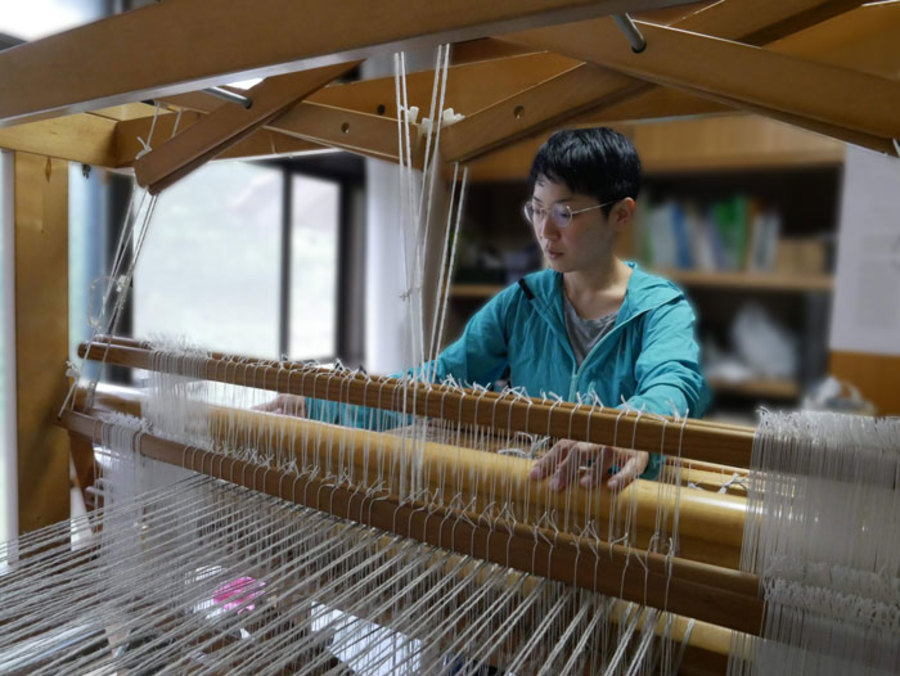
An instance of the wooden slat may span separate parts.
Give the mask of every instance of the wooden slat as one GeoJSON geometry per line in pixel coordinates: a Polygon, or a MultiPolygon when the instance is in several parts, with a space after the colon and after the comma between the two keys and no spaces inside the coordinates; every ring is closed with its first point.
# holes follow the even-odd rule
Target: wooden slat
{"type": "MultiPolygon", "coordinates": [[[[565,71],[578,64],[577,60],[551,53],[542,52],[515,56],[483,62],[452,66],[448,70],[444,107],[452,107],[455,112],[469,115],[524,89],[565,71]]],[[[392,76],[332,86],[319,91],[309,97],[309,101],[393,118],[397,116],[394,78],[392,76]]],[[[429,114],[434,76],[432,70],[407,74],[407,94],[410,106],[419,106],[421,119],[429,114]]],[[[492,41],[520,49],[519,45],[497,41],[492,41]]]]}
{"type": "MultiPolygon", "coordinates": [[[[247,138],[228,152],[223,153],[219,158],[284,154],[329,148],[342,149],[368,156],[397,162],[397,123],[395,119],[304,102],[293,107],[247,138]]],[[[120,144],[118,166],[129,166],[140,147],[137,137],[147,138],[152,121],[144,119],[121,123],[117,129],[117,136],[124,139],[120,144]]],[[[171,133],[171,121],[164,127],[158,119],[155,134],[164,138],[171,133]]],[[[185,113],[191,121],[202,119],[202,113],[185,113]]],[[[417,154],[413,159],[414,165],[422,162],[417,154]]]]}
{"type": "Polygon", "coordinates": [[[830,275],[789,275],[773,273],[754,273],[738,271],[660,270],[659,274],[679,284],[696,287],[747,289],[759,292],[792,293],[803,292],[828,292],[834,289],[834,277],[830,275]]]}
{"type": "Polygon", "coordinates": [[[900,50],[897,46],[897,37],[900,33],[900,3],[882,3],[864,6],[779,40],[769,46],[773,51],[869,73],[890,79],[900,79],[900,50]]]}
{"type": "Polygon", "coordinates": [[[69,516],[69,460],[67,435],[53,424],[67,390],[65,368],[68,351],[68,169],[66,162],[20,152],[15,154],[15,302],[18,489],[20,532],[27,532],[59,521],[69,516]]]}
{"type": "Polygon", "coordinates": [[[109,119],[83,113],[74,115],[13,126],[0,129],[0,148],[44,155],[91,165],[111,167],[115,162],[115,137],[116,121],[109,119]]]}
{"type": "MultiPolygon", "coordinates": [[[[451,67],[448,72],[445,107],[454,109],[456,113],[470,114],[552,76],[563,72],[580,62],[551,53],[539,53],[486,62],[451,67]]],[[[310,104],[319,104],[384,117],[395,120],[397,115],[394,77],[388,77],[331,86],[317,91],[295,107],[299,110],[310,104]]],[[[407,94],[410,106],[417,106],[420,110],[420,119],[428,115],[430,109],[434,75],[431,71],[410,73],[407,77],[407,94]]],[[[215,102],[202,91],[162,98],[165,103],[200,112],[209,112],[215,109],[215,102]]]]}
{"type": "Polygon", "coordinates": [[[748,44],[763,45],[861,6],[865,0],[754,0],[752,6],[743,0],[726,0],[710,4],[689,16],[689,20],[678,26],[703,34],[740,40],[748,44]]]}
{"type": "MultiPolygon", "coordinates": [[[[266,157],[323,150],[324,146],[263,127],[255,131],[221,154],[216,159],[226,159],[260,157],[266,157]]],[[[131,166],[136,157],[143,147],[138,138],[147,140],[153,119],[142,118],[118,123],[115,130],[115,140],[116,158],[111,167],[122,168],[131,166]]],[[[158,117],[151,142],[154,146],[171,136],[177,118],[176,114],[158,117]]],[[[202,119],[203,115],[190,111],[182,111],[178,129],[184,129],[202,119]]]]}
{"type": "MultiPolygon", "coordinates": [[[[396,106],[393,77],[325,87],[294,106],[282,117],[265,126],[274,133],[292,134],[305,139],[311,144],[315,141],[370,156],[396,161],[396,106]],[[348,133],[342,132],[345,122],[348,126],[348,133]],[[334,118],[328,117],[341,109],[334,118]],[[385,118],[380,123],[375,117],[385,118]]],[[[446,106],[460,112],[476,110],[541,79],[559,73],[577,62],[572,59],[552,54],[542,53],[453,67],[448,72],[446,106]]],[[[146,137],[152,122],[149,118],[137,123],[121,124],[117,130],[119,152],[116,166],[126,166],[141,148],[137,136],[146,137]]],[[[433,72],[410,73],[407,83],[410,105],[420,106],[420,117],[427,114],[432,93],[433,72]]],[[[201,91],[163,98],[166,104],[206,113],[217,109],[216,101],[201,91]]],[[[265,141],[238,148],[219,157],[257,156],[265,153],[265,141]]],[[[305,150],[285,141],[287,135],[275,136],[274,146],[280,152],[296,152],[305,150]]],[[[171,123],[165,129],[158,121],[156,133],[164,137],[170,133],[171,123]]],[[[183,116],[182,126],[198,117],[183,116]]],[[[316,143],[308,149],[317,149],[323,147],[316,143]]]]}
{"type": "Polygon", "coordinates": [[[265,77],[381,53],[389,49],[408,48],[479,38],[532,27],[601,16],[618,12],[680,4],[675,0],[461,0],[413,4],[400,0],[384,0],[376,5],[366,0],[315,0],[299,3],[294,0],[218,0],[212,12],[208,0],[182,0],[158,3],[0,52],[0,125],[66,112],[77,112],[200,89],[248,77],[265,77]]]}
{"type": "Polygon", "coordinates": [[[155,106],[145,103],[129,103],[90,111],[90,114],[111,119],[118,121],[123,121],[147,117],[153,115],[155,106]]]}
{"type": "Polygon", "coordinates": [[[702,98],[688,92],[667,88],[651,86],[621,102],[604,105],[575,116],[569,121],[568,125],[589,125],[608,124],[612,122],[645,121],[652,121],[656,118],[699,116],[734,112],[733,106],[722,104],[702,98]]]}
{"type": "Polygon", "coordinates": [[[251,133],[265,123],[277,117],[290,106],[310,93],[357,66],[358,61],[288,74],[267,79],[250,89],[246,94],[253,102],[249,109],[230,103],[221,104],[201,120],[134,162],[135,173],[138,183],[154,194],[175,182],[251,133]]]}
{"type": "Polygon", "coordinates": [[[726,99],[755,110],[776,110],[799,121],[806,120],[881,138],[900,137],[900,121],[894,111],[900,108],[900,83],[862,73],[794,58],[763,49],[667,27],[643,23],[638,26],[648,41],[648,48],[639,55],[631,52],[625,39],[611,20],[601,19],[563,28],[546,28],[515,35],[512,39],[537,47],[553,50],[658,84],[680,88],[719,101],[726,99]]]}
{"type": "Polygon", "coordinates": [[[505,60],[511,57],[535,53],[527,47],[497,40],[493,38],[481,38],[456,43],[452,46],[451,55],[451,65],[456,65],[500,59],[505,60]]]}
{"type": "MultiPolygon", "coordinates": [[[[395,119],[317,104],[293,107],[277,118],[269,125],[272,129],[297,136],[306,140],[372,157],[396,161],[398,156],[397,124],[395,119]]],[[[414,166],[422,163],[418,153],[413,159],[414,166]]]]}
{"type": "MultiPolygon", "coordinates": [[[[411,384],[409,395],[402,397],[394,393],[405,386],[399,380],[374,377],[364,378],[327,370],[285,378],[284,368],[227,355],[217,355],[207,360],[205,366],[206,378],[213,381],[240,384],[267,390],[420,415],[485,426],[500,430],[514,430],[615,446],[625,444],[635,449],[681,455],[688,458],[744,467],[749,466],[754,433],[752,428],[725,426],[694,420],[680,422],[610,409],[603,412],[582,409],[571,403],[550,404],[536,400],[523,402],[491,393],[474,395],[458,389],[411,384]]],[[[150,368],[150,351],[114,337],[112,343],[98,342],[79,346],[79,356],[113,364],[145,369],[150,368]]],[[[181,373],[185,365],[174,364],[172,373],[181,373]]]]}
{"type": "Polygon", "coordinates": [[[567,119],[583,111],[625,100],[645,84],[611,71],[587,64],[581,64],[566,72],[506,99],[454,125],[443,132],[440,154],[445,161],[468,161],[534,132],[539,129],[567,119]]]}

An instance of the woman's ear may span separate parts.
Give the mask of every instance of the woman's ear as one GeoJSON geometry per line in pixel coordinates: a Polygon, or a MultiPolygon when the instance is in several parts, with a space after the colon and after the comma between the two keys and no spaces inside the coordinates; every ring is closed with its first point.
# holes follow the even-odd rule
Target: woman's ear
{"type": "Polygon", "coordinates": [[[608,221],[613,230],[618,233],[632,220],[636,207],[636,203],[634,199],[630,197],[626,197],[614,204],[610,212],[608,221]]]}

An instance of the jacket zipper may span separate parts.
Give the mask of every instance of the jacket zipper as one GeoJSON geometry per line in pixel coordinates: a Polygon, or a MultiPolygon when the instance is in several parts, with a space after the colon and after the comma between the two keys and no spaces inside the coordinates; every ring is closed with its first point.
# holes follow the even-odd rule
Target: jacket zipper
{"type": "MultiPolygon", "coordinates": [[[[575,369],[571,377],[569,392],[567,397],[568,401],[574,401],[578,390],[577,386],[584,369],[591,360],[592,355],[612,336],[639,317],[665,304],[664,302],[644,309],[632,315],[622,323],[616,326],[593,346],[585,357],[580,366],[575,369]]],[[[566,342],[569,347],[570,352],[572,352],[567,335],[566,342]]],[[[615,406],[619,403],[615,402],[610,405],[615,406]]]]}
{"type": "MultiPolygon", "coordinates": [[[[569,391],[567,397],[567,401],[574,401],[578,390],[577,385],[585,367],[590,361],[592,356],[599,348],[605,342],[614,334],[618,332],[634,320],[650,311],[669,303],[671,298],[652,306],[641,310],[631,316],[621,324],[616,326],[596,344],[592,348],[585,357],[581,364],[574,369],[570,378],[569,391]]],[[[548,311],[543,299],[537,297],[526,285],[520,284],[526,292],[530,303],[538,302],[539,314],[558,335],[558,339],[562,340],[574,364],[576,360],[568,335],[567,331],[559,329],[549,317],[548,311]]]]}

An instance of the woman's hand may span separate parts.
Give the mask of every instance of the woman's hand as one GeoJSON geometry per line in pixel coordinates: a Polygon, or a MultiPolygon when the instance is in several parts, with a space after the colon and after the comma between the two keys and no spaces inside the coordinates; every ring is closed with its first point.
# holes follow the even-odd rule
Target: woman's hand
{"type": "Polygon", "coordinates": [[[290,394],[280,394],[274,399],[254,407],[253,410],[265,411],[293,417],[305,417],[306,413],[305,404],[305,398],[301,396],[290,394]]]}
{"type": "Polygon", "coordinates": [[[560,440],[551,448],[549,452],[535,463],[530,474],[531,479],[538,480],[550,476],[549,486],[551,490],[562,490],[575,480],[579,473],[583,471],[578,483],[585,488],[599,485],[613,467],[619,469],[605,484],[612,490],[622,489],[643,473],[649,462],[648,452],[617,448],[570,440],[560,440]]]}

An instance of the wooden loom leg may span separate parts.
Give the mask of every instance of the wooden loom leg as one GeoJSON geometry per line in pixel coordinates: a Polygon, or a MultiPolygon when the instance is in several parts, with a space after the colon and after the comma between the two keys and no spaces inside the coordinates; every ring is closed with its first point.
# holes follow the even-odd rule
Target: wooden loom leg
{"type": "Polygon", "coordinates": [[[67,162],[18,152],[15,157],[15,288],[17,433],[19,528],[24,533],[67,518],[69,514],[69,468],[66,433],[53,424],[67,390],[65,367],[68,351],[68,173],[67,162]]]}

